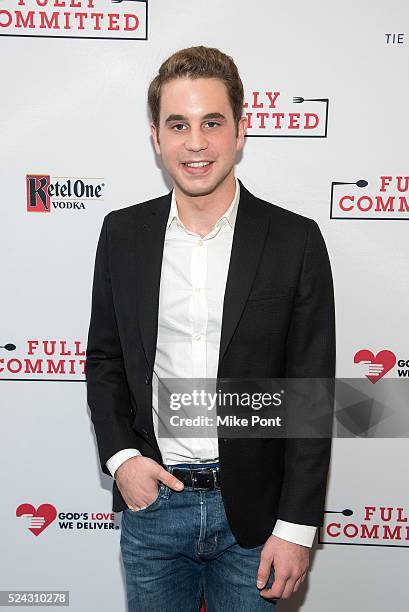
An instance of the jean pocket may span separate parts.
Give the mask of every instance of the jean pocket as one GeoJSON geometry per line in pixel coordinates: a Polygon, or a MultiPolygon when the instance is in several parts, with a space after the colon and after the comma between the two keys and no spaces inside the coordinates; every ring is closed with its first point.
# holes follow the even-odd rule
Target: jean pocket
{"type": "Polygon", "coordinates": [[[158,494],[155,499],[146,506],[138,510],[132,510],[129,508],[127,508],[128,514],[132,514],[133,515],[147,512],[148,511],[157,506],[161,500],[164,492],[164,487],[166,486],[161,483],[160,483],[158,487],[158,494]]]}

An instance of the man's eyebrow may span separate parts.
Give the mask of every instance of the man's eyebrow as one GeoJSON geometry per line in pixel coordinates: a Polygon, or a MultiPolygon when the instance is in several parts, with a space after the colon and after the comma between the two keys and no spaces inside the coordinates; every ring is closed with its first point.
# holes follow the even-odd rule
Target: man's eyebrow
{"type": "MultiPolygon", "coordinates": [[[[177,121],[188,121],[188,118],[183,115],[177,114],[170,114],[165,121],[165,124],[172,123],[170,122],[177,121]]],[[[202,120],[217,119],[225,120],[226,118],[222,113],[216,112],[211,112],[213,113],[208,113],[201,117],[202,120]]]]}

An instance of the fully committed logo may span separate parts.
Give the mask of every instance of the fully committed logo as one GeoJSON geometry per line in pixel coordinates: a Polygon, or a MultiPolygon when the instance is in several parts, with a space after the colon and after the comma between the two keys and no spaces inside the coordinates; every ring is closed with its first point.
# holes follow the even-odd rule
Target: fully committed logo
{"type": "Polygon", "coordinates": [[[67,177],[59,177],[52,179],[49,174],[37,175],[30,174],[26,176],[26,202],[27,212],[44,213],[49,213],[55,209],[60,210],[60,209],[72,211],[83,210],[91,203],[99,201],[102,197],[105,185],[102,179],[87,179],[67,177]]]}
{"type": "Polygon", "coordinates": [[[361,375],[365,376],[374,384],[382,378],[397,365],[396,373],[398,378],[409,378],[409,359],[402,357],[398,358],[392,350],[384,349],[375,353],[368,349],[361,349],[354,354],[354,362],[360,370],[361,375]]]}
{"type": "Polygon", "coordinates": [[[95,38],[125,40],[147,40],[148,6],[148,0],[5,0],[1,3],[0,14],[0,35],[9,36],[68,38],[95,38]]]}
{"type": "Polygon", "coordinates": [[[319,543],[332,544],[402,547],[409,547],[409,525],[407,511],[403,506],[384,506],[367,505],[354,510],[347,508],[343,510],[329,510],[325,512],[324,525],[320,528],[319,543]]]}
{"type": "Polygon", "coordinates": [[[330,214],[330,219],[369,220],[409,220],[409,202],[408,198],[409,188],[409,176],[397,175],[382,175],[370,183],[365,178],[353,182],[333,181],[331,185],[330,214]]]}
{"type": "Polygon", "coordinates": [[[246,97],[244,105],[244,113],[247,118],[247,137],[281,137],[326,138],[327,134],[329,102],[328,98],[321,98],[296,96],[290,97],[281,91],[267,90],[257,90],[249,93],[246,97]]]}
{"type": "Polygon", "coordinates": [[[58,512],[54,505],[47,503],[40,504],[37,508],[29,503],[21,503],[16,510],[16,517],[22,520],[28,530],[37,537],[42,533],[58,518],[58,528],[65,531],[80,530],[91,530],[95,531],[120,529],[115,523],[115,516],[113,512],[58,512]]]}
{"type": "Polygon", "coordinates": [[[48,380],[71,381],[83,381],[85,374],[86,353],[82,346],[81,341],[28,339],[22,347],[10,342],[0,345],[0,380],[48,380]]]}

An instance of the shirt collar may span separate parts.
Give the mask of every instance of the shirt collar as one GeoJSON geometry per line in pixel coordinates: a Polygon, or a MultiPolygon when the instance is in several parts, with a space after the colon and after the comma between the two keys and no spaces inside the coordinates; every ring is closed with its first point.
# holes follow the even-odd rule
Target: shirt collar
{"type": "MultiPolygon", "coordinates": [[[[218,220],[215,225],[215,227],[220,225],[224,218],[228,222],[231,228],[234,228],[235,223],[237,214],[238,205],[240,197],[240,186],[237,177],[235,177],[236,188],[234,197],[230,205],[223,215],[218,220]]],[[[166,229],[168,229],[173,222],[176,222],[183,227],[184,227],[179,217],[175,195],[175,190],[173,189],[172,191],[170,211],[167,223],[166,229]]]]}

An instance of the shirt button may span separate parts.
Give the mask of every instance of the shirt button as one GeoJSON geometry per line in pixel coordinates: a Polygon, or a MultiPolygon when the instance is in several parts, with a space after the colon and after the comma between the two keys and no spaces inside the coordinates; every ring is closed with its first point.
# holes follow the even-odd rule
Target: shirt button
{"type": "Polygon", "coordinates": [[[145,378],[145,384],[148,385],[150,384],[150,379],[149,375],[146,375],[145,378]]]}
{"type": "Polygon", "coordinates": [[[203,240],[199,240],[197,244],[199,245],[197,246],[203,246],[204,242],[203,244],[203,240]]]}

